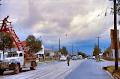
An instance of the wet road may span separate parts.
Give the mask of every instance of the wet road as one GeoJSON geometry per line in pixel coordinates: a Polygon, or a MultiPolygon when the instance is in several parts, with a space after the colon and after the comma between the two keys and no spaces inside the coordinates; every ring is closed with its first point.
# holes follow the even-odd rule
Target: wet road
{"type": "Polygon", "coordinates": [[[102,67],[107,65],[111,65],[114,63],[112,62],[107,62],[109,61],[103,62],[97,62],[93,60],[87,60],[87,61],[82,63],[74,70],[68,75],[64,78],[67,79],[112,79],[110,75],[107,74],[109,73],[106,73],[103,69],[102,71],[102,67]]]}
{"type": "Polygon", "coordinates": [[[13,74],[7,72],[4,76],[0,76],[0,79],[111,79],[111,77],[103,70],[102,69],[103,66],[112,65],[114,65],[114,62],[110,62],[106,61],[102,62],[97,62],[94,60],[75,60],[70,62],[70,66],[67,66],[66,61],[64,62],[55,62],[40,64],[38,66],[36,69],[37,70],[28,71],[30,70],[25,70],[22,72],[18,74],[14,75],[11,75],[13,74]]]}
{"type": "Polygon", "coordinates": [[[71,62],[70,66],[67,66],[66,61],[64,62],[57,62],[47,63],[39,65],[38,66],[36,69],[36,70],[29,71],[25,70],[24,71],[20,73],[15,75],[11,75],[11,73],[7,73],[3,76],[0,76],[0,79],[64,79],[66,75],[67,75],[76,68],[78,67],[76,66],[79,66],[81,62],[85,61],[83,60],[78,60],[76,61],[71,61],[70,64],[71,62]]]}

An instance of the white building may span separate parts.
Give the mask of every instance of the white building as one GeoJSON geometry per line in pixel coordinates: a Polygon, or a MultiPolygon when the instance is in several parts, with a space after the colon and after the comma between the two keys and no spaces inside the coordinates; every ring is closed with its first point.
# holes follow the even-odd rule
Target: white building
{"type": "Polygon", "coordinates": [[[45,48],[43,44],[42,46],[42,49],[38,52],[36,54],[38,58],[42,58],[46,56],[50,56],[51,57],[55,55],[55,53],[50,49],[45,48]]]}
{"type": "MultiPolygon", "coordinates": [[[[112,56],[111,54],[112,58],[115,58],[115,51],[116,50],[112,49],[112,56]]],[[[118,49],[118,58],[120,58],[120,49],[118,49]]]]}
{"type": "Polygon", "coordinates": [[[44,50],[44,45],[41,46],[42,49],[38,52],[36,53],[37,57],[45,56],[44,55],[45,53],[44,52],[45,48],[44,50]]]}
{"type": "Polygon", "coordinates": [[[51,49],[45,49],[45,55],[47,55],[51,56],[51,57],[55,55],[55,51],[54,53],[51,49]]]}

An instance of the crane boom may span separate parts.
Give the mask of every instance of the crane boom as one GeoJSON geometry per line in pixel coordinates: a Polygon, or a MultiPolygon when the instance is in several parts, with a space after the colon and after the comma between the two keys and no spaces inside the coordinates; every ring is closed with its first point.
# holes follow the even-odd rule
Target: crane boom
{"type": "Polygon", "coordinates": [[[12,26],[11,22],[8,21],[9,16],[8,16],[2,20],[2,25],[0,29],[0,32],[3,32],[8,33],[11,37],[15,45],[18,50],[19,51],[24,50],[24,47],[21,42],[19,38],[15,32],[15,31],[12,26]]]}

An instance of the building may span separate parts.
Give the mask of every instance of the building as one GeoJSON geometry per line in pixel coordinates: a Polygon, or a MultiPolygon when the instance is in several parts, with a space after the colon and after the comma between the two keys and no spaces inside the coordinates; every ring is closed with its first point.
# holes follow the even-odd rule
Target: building
{"type": "Polygon", "coordinates": [[[45,51],[45,56],[49,56],[52,57],[56,54],[55,53],[53,50],[45,48],[44,53],[45,51]]]}
{"type": "Polygon", "coordinates": [[[42,49],[38,52],[36,54],[38,58],[41,57],[43,57],[45,53],[44,54],[45,49],[44,51],[44,45],[41,46],[42,49]]]}
{"type": "MultiPolygon", "coordinates": [[[[112,51],[111,58],[115,58],[115,50],[113,48],[112,51]]],[[[120,47],[118,50],[118,58],[120,58],[120,47]]]]}

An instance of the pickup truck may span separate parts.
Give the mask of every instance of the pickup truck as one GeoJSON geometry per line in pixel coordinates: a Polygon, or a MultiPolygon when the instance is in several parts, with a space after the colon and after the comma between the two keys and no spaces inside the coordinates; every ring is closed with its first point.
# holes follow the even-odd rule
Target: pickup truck
{"type": "Polygon", "coordinates": [[[28,54],[21,51],[16,51],[12,52],[5,52],[3,56],[3,52],[0,52],[0,75],[3,75],[4,73],[4,71],[11,70],[13,70],[15,74],[17,74],[21,71],[22,71],[23,68],[30,68],[31,70],[35,69],[35,68],[37,65],[36,61],[36,57],[32,54],[28,54]]]}

